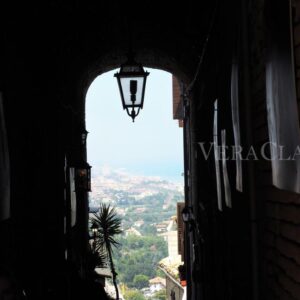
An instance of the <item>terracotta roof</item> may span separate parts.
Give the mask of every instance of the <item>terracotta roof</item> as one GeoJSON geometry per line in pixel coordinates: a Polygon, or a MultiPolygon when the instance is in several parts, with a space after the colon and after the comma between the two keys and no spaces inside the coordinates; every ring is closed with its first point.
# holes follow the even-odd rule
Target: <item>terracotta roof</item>
{"type": "Polygon", "coordinates": [[[149,280],[149,283],[152,284],[161,284],[165,286],[166,286],[166,279],[160,277],[156,277],[154,278],[149,280]]]}
{"type": "Polygon", "coordinates": [[[142,236],[142,235],[139,231],[132,227],[124,231],[128,234],[130,234],[138,236],[142,236]]]}

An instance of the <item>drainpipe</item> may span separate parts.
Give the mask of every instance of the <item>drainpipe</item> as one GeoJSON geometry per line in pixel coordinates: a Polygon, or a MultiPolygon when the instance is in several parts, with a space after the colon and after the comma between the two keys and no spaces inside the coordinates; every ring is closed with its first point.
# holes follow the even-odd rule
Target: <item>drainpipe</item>
{"type": "MultiPolygon", "coordinates": [[[[184,176],[185,198],[185,206],[191,206],[190,199],[190,138],[190,110],[189,101],[185,94],[185,88],[184,84],[181,84],[181,91],[183,104],[184,116],[183,138],[184,152],[184,176]]],[[[184,259],[186,267],[187,287],[187,299],[194,300],[195,296],[193,291],[195,290],[194,283],[192,277],[192,263],[193,257],[191,243],[191,236],[189,231],[185,226],[184,234],[185,246],[184,259]]]]}
{"type": "MultiPolygon", "coordinates": [[[[250,73],[249,66],[250,65],[249,58],[248,24],[248,1],[241,1],[241,12],[242,33],[241,37],[242,47],[242,61],[244,78],[243,83],[243,96],[245,111],[246,141],[246,145],[249,146],[253,145],[252,124],[251,99],[250,73]]],[[[249,159],[247,168],[248,188],[249,203],[250,208],[251,236],[251,243],[252,265],[252,290],[253,300],[259,300],[259,266],[258,243],[258,234],[257,213],[257,209],[255,191],[254,162],[249,159]]]]}

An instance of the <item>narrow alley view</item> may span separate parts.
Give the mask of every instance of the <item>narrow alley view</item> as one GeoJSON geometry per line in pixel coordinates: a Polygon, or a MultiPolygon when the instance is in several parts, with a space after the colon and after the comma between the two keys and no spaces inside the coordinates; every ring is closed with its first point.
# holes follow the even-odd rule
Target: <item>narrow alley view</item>
{"type": "Polygon", "coordinates": [[[187,1],[179,2],[148,0],[137,3],[130,1],[50,1],[1,1],[0,49],[0,299],[31,300],[300,300],[300,0],[273,0],[187,1]]]}

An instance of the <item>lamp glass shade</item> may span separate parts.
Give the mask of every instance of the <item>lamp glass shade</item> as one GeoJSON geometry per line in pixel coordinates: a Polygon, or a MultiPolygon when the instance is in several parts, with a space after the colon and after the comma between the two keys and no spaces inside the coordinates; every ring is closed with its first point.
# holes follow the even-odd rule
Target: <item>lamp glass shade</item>
{"type": "Polygon", "coordinates": [[[140,76],[140,77],[136,76],[134,77],[120,77],[120,83],[122,88],[124,100],[124,106],[127,107],[133,107],[131,106],[138,107],[143,107],[143,93],[144,77],[140,76]],[[129,87],[131,87],[133,82],[136,82],[137,87],[136,90],[135,94],[130,92],[133,90],[129,87]],[[131,100],[134,99],[134,102],[131,100]]]}

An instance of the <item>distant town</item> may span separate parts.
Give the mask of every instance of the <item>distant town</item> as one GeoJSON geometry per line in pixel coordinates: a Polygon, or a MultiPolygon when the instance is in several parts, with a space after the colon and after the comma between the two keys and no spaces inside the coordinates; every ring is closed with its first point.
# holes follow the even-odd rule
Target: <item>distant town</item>
{"type": "MultiPolygon", "coordinates": [[[[93,175],[92,180],[92,185],[93,189],[90,195],[91,197],[90,202],[91,206],[99,204],[99,202],[108,202],[112,204],[119,204],[123,201],[131,200],[136,201],[142,200],[143,198],[156,195],[160,192],[169,192],[172,196],[174,193],[183,197],[183,183],[177,183],[164,180],[159,177],[143,176],[131,174],[121,169],[113,169],[109,167],[104,167],[97,169],[93,175]]],[[[164,206],[167,210],[169,202],[167,201],[164,206]]]]}

